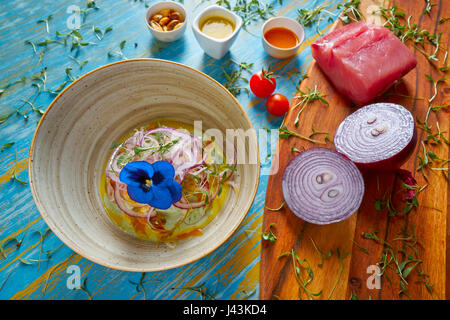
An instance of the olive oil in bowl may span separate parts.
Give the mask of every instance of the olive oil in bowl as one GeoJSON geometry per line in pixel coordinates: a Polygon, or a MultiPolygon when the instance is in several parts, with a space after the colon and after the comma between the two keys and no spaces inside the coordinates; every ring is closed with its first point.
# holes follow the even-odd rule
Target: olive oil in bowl
{"type": "Polygon", "coordinates": [[[209,36],[216,39],[224,39],[230,36],[234,32],[235,28],[235,24],[230,20],[224,17],[220,16],[209,16],[201,21],[199,27],[200,31],[209,36]]]}
{"type": "Polygon", "coordinates": [[[215,59],[220,59],[225,56],[236,39],[243,23],[242,18],[232,11],[218,5],[212,5],[207,7],[196,16],[193,22],[192,27],[193,33],[201,48],[211,57],[215,59]]]}

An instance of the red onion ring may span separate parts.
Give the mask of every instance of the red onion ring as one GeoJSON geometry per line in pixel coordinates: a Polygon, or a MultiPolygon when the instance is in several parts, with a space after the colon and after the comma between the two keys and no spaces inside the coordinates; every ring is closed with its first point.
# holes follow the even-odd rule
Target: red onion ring
{"type": "MultiPolygon", "coordinates": [[[[207,159],[207,154],[203,152],[201,139],[190,134],[176,129],[163,127],[147,131],[137,130],[132,137],[128,138],[127,140],[114,150],[107,165],[105,172],[106,177],[114,181],[114,185],[110,185],[109,196],[116,204],[119,209],[129,216],[140,218],[146,218],[150,227],[154,228],[150,220],[156,213],[153,208],[145,204],[132,203],[125,197],[126,189],[126,185],[119,181],[119,173],[124,164],[122,159],[120,165],[118,160],[123,154],[127,157],[133,157],[133,160],[144,160],[150,163],[160,160],[168,160],[174,165],[176,180],[183,182],[186,176],[190,174],[201,179],[197,187],[210,194],[208,201],[211,202],[218,196],[219,186],[211,196],[208,184],[209,174],[206,166],[202,167],[207,159]],[[165,153],[154,153],[153,147],[159,146],[160,142],[152,135],[159,132],[163,133],[168,142],[176,139],[179,141],[165,153]],[[149,150],[142,150],[137,156],[135,149],[136,145],[143,148],[153,148],[149,150]],[[144,212],[137,212],[132,209],[146,207],[150,208],[144,212]]],[[[190,203],[183,197],[181,200],[173,205],[178,208],[187,210],[190,209],[203,207],[206,205],[205,201],[190,203]]],[[[219,179],[231,169],[227,169],[219,175],[219,179]]],[[[232,163],[235,164],[235,156],[232,163]]],[[[233,153],[236,155],[236,148],[233,153]]]]}
{"type": "Polygon", "coordinates": [[[414,149],[417,139],[417,135],[414,118],[410,112],[401,105],[389,103],[376,103],[364,107],[351,114],[341,122],[334,136],[334,143],[337,151],[345,155],[361,168],[366,168],[387,171],[398,169],[409,157],[414,149]]]}
{"type": "Polygon", "coordinates": [[[310,223],[322,225],[341,221],[350,217],[360,207],[364,192],[364,183],[362,175],[355,164],[340,154],[332,150],[324,148],[314,148],[303,152],[296,156],[287,166],[283,175],[282,182],[282,189],[285,202],[291,211],[300,218],[310,223]]]}
{"type": "MultiPolygon", "coordinates": [[[[184,195],[181,200],[179,202],[172,204],[176,207],[182,209],[188,209],[199,208],[206,205],[205,200],[199,202],[193,203],[188,203],[184,197],[184,195]]],[[[217,187],[215,192],[213,196],[212,194],[209,199],[208,198],[210,204],[216,197],[218,195],[219,187],[217,187]]],[[[209,190],[203,187],[202,188],[203,190],[209,194],[209,190]]]]}
{"type": "Polygon", "coordinates": [[[115,202],[119,209],[129,216],[139,218],[145,218],[149,216],[150,211],[150,206],[143,204],[139,204],[135,206],[138,207],[148,206],[149,208],[146,212],[139,212],[135,211],[130,207],[128,202],[122,198],[121,193],[121,189],[117,186],[116,185],[114,192],[114,198],[115,202]]]}

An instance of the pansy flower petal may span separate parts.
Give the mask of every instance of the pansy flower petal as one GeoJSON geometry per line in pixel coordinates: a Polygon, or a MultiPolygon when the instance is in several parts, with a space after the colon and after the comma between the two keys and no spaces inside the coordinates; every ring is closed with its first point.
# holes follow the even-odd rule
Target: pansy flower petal
{"type": "Polygon", "coordinates": [[[173,166],[171,163],[167,161],[162,160],[160,161],[154,162],[152,165],[154,172],[153,180],[154,184],[161,185],[169,185],[171,184],[173,180],[175,175],[175,171],[173,166]]]}
{"type": "Polygon", "coordinates": [[[132,200],[136,202],[145,204],[150,202],[151,201],[153,197],[152,193],[146,190],[140,186],[128,185],[127,187],[127,191],[128,195],[132,200]]]}
{"type": "Polygon", "coordinates": [[[173,180],[173,182],[167,187],[169,191],[172,198],[172,202],[174,203],[179,201],[181,199],[182,195],[182,188],[180,184],[177,181],[173,180]]]}
{"type": "Polygon", "coordinates": [[[173,202],[172,199],[171,194],[168,188],[164,186],[152,185],[151,190],[152,197],[149,202],[147,202],[150,206],[163,210],[170,208],[173,202]]]}
{"type": "Polygon", "coordinates": [[[133,161],[125,165],[122,169],[119,176],[120,181],[130,186],[134,186],[136,187],[141,186],[146,184],[146,180],[148,180],[152,178],[154,174],[154,170],[151,164],[145,161],[133,161]]]}

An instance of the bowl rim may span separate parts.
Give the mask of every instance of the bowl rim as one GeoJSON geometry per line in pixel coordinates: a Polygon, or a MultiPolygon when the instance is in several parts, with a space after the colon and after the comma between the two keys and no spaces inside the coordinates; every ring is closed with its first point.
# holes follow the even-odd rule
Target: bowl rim
{"type": "MultiPolygon", "coordinates": [[[[260,155],[258,142],[256,143],[257,161],[256,166],[257,170],[256,175],[256,184],[253,193],[250,198],[252,200],[244,211],[245,212],[236,225],[224,238],[224,239],[213,246],[197,257],[169,267],[139,268],[124,266],[106,262],[93,256],[87,254],[80,248],[70,241],[54,224],[49,221],[48,215],[41,206],[39,198],[37,194],[33,180],[33,157],[36,139],[40,128],[47,115],[60,98],[73,86],[86,77],[98,71],[118,64],[142,61],[151,61],[167,63],[189,69],[210,80],[224,90],[236,103],[242,111],[246,120],[252,129],[254,128],[246,112],[236,98],[221,84],[210,76],[201,71],[187,65],[169,60],[150,58],[134,58],[113,62],[96,68],[86,73],[75,80],[60,92],[54,99],[45,111],[40,120],[34,132],[29,151],[28,171],[29,173],[29,184],[33,199],[40,214],[44,221],[56,236],[69,248],[84,258],[103,266],[117,270],[132,272],[154,272],[168,270],[180,267],[194,262],[208,255],[217,249],[228,240],[232,236],[242,223],[252,206],[259,186],[260,178],[260,155]]],[[[255,140],[257,142],[256,132],[253,133],[255,140]]]]}

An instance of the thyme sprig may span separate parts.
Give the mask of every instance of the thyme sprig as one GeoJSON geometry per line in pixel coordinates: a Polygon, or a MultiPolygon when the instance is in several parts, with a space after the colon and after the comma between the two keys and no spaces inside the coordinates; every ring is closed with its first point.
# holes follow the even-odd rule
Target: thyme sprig
{"type": "MultiPolygon", "coordinates": [[[[425,56],[431,64],[438,61],[437,54],[441,49],[439,45],[441,34],[435,35],[424,29],[420,29],[416,23],[412,23],[412,16],[406,17],[406,14],[395,5],[390,8],[385,8],[380,5],[378,12],[386,21],[384,25],[386,27],[403,42],[412,41],[415,48],[425,56]],[[425,43],[429,43],[435,48],[434,52],[430,54],[425,51],[425,43]],[[403,21],[406,19],[406,24],[403,24],[403,21]]],[[[445,66],[439,69],[443,72],[448,68],[445,66]]],[[[444,63],[445,64],[447,55],[445,52],[444,63]]]]}
{"type": "MultiPolygon", "coordinates": [[[[242,18],[243,22],[243,28],[245,29],[251,23],[257,20],[261,19],[265,20],[274,14],[273,4],[270,3],[266,4],[259,0],[236,0],[234,5],[231,5],[230,0],[217,0],[216,4],[223,6],[230,10],[234,12],[242,18]]],[[[282,3],[282,0],[279,0],[280,4],[282,3]]]]}
{"type": "Polygon", "coordinates": [[[324,4],[322,5],[316,6],[315,8],[311,9],[298,9],[297,12],[297,19],[299,23],[306,27],[316,24],[316,30],[319,35],[321,35],[321,33],[319,29],[320,23],[324,18],[322,14],[323,13],[327,14],[329,16],[328,19],[329,21],[333,19],[336,15],[333,13],[325,9],[328,6],[324,4]]]}
{"type": "Polygon", "coordinates": [[[250,72],[253,66],[253,63],[240,62],[236,62],[230,58],[230,62],[232,65],[232,71],[228,71],[224,66],[223,70],[223,74],[226,80],[223,84],[226,89],[230,91],[236,97],[243,89],[248,95],[249,90],[246,86],[242,86],[242,82],[248,85],[249,81],[244,75],[244,72],[250,72]],[[236,70],[234,66],[238,66],[236,70]]]}
{"type": "Polygon", "coordinates": [[[400,283],[400,288],[398,288],[398,295],[405,295],[409,298],[411,298],[408,291],[409,278],[414,269],[416,271],[419,279],[423,282],[430,294],[433,294],[433,286],[429,281],[429,276],[424,272],[423,265],[423,261],[419,256],[418,246],[422,246],[420,240],[415,233],[415,227],[412,225],[412,233],[408,232],[405,226],[400,233],[401,237],[394,238],[393,241],[401,241],[405,246],[399,249],[395,249],[394,245],[386,241],[381,239],[376,235],[378,231],[363,233],[363,238],[375,241],[383,246],[382,256],[377,264],[381,268],[380,276],[384,276],[392,287],[393,283],[387,271],[390,270],[399,277],[400,283]]]}
{"type": "Polygon", "coordinates": [[[361,0],[351,0],[337,6],[338,9],[343,9],[341,14],[339,18],[345,23],[343,24],[348,24],[352,22],[352,21],[355,22],[360,21],[363,17],[363,15],[359,9],[360,1],[361,0]]]}

